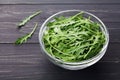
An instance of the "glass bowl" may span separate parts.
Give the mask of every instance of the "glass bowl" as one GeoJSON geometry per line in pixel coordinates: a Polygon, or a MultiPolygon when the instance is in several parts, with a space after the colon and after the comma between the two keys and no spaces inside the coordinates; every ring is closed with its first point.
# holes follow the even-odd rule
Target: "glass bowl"
{"type": "Polygon", "coordinates": [[[100,60],[102,58],[106,51],[109,41],[109,34],[107,29],[103,22],[97,17],[94,15],[88,12],[80,10],[64,10],[66,11],[61,11],[55,14],[54,14],[47,19],[42,25],[39,32],[39,39],[40,47],[42,52],[50,61],[56,65],[57,65],[65,69],[72,70],[78,70],[86,68],[94,64],[100,60]],[[56,58],[50,55],[45,49],[44,42],[43,44],[42,37],[44,32],[47,26],[46,26],[48,22],[52,21],[52,19],[53,21],[55,17],[63,16],[67,17],[72,16],[82,11],[84,13],[84,17],[86,17],[90,16],[92,21],[94,21],[100,24],[101,25],[101,29],[102,31],[105,35],[106,42],[105,43],[103,46],[103,47],[99,53],[93,57],[89,59],[78,62],[63,62],[63,61],[56,58]]]}

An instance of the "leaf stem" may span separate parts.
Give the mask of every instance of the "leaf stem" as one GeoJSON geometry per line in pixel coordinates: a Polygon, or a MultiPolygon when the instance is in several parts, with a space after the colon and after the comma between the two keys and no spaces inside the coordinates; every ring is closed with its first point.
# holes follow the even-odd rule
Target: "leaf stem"
{"type": "Polygon", "coordinates": [[[34,17],[41,13],[43,11],[38,11],[36,12],[22,20],[18,25],[18,28],[21,28],[23,26],[34,17]]]}

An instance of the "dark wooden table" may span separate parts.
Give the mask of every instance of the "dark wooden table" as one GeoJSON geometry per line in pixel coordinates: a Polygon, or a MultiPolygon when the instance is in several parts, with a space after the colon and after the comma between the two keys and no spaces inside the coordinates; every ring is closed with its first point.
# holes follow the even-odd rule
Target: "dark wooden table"
{"type": "Polygon", "coordinates": [[[65,0],[35,0],[0,0],[0,80],[120,80],[120,0],[65,0]],[[39,29],[41,25],[48,17],[57,12],[63,10],[67,10],[69,9],[78,9],[87,11],[92,13],[99,17],[105,24],[107,27],[109,31],[110,35],[110,43],[107,51],[105,55],[99,62],[92,66],[83,70],[75,71],[71,71],[60,68],[54,65],[45,58],[41,53],[38,38],[39,29]],[[31,31],[33,27],[34,23],[35,22],[39,22],[39,26],[37,30],[33,36],[27,43],[20,46],[16,46],[13,44],[17,38],[31,31]],[[16,25],[18,24],[20,20],[38,10],[42,10],[43,12],[42,14],[36,17],[32,20],[24,27],[20,30],[18,30],[16,25]]]}

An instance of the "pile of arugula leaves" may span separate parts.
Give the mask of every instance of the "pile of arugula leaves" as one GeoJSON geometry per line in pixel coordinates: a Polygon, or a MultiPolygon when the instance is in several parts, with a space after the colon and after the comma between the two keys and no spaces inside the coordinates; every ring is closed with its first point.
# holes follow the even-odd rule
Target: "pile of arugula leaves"
{"type": "Polygon", "coordinates": [[[99,53],[101,49],[102,49],[104,44],[106,40],[105,39],[105,35],[102,31],[100,27],[101,25],[99,23],[91,21],[89,16],[88,18],[82,16],[85,14],[82,12],[79,13],[73,16],[66,17],[62,16],[54,18],[55,19],[47,24],[47,28],[44,33],[42,38],[45,46],[46,51],[54,57],[63,61],[68,62],[77,62],[88,59],[94,56],[99,53]]]}

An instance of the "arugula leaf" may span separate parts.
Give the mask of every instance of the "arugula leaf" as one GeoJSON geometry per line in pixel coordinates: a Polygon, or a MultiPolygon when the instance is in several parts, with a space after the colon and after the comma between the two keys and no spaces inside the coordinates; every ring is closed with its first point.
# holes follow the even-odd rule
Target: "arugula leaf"
{"type": "Polygon", "coordinates": [[[81,12],[77,14],[72,16],[67,17],[61,16],[59,17],[55,17],[55,19],[47,24],[47,28],[44,33],[43,38],[43,43],[44,41],[46,51],[52,55],[54,57],[66,62],[76,62],[88,59],[94,56],[99,53],[99,52],[102,48],[106,40],[105,39],[105,35],[102,31],[100,27],[102,26],[99,23],[91,21],[89,16],[88,18],[82,16],[85,14],[82,12],[81,12]]]}
{"type": "Polygon", "coordinates": [[[31,38],[36,29],[38,25],[38,23],[35,23],[35,25],[32,31],[29,33],[17,39],[15,42],[16,45],[19,45],[25,42],[30,38],[31,38]]]}
{"type": "Polygon", "coordinates": [[[36,12],[22,20],[18,25],[18,28],[21,28],[23,26],[30,20],[34,17],[41,13],[41,11],[38,11],[36,12]]]}

